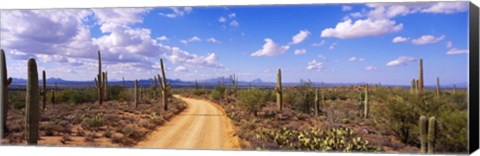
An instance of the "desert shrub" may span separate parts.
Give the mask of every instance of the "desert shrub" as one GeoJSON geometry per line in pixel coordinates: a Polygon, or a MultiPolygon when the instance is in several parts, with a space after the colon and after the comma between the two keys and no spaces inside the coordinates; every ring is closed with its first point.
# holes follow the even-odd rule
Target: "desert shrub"
{"type": "Polygon", "coordinates": [[[9,93],[10,105],[14,107],[13,108],[17,109],[21,109],[25,108],[25,91],[9,91],[9,93]]]}
{"type": "Polygon", "coordinates": [[[56,91],[56,95],[55,98],[56,102],[60,103],[65,102],[73,104],[76,104],[88,102],[94,102],[97,98],[97,94],[95,89],[63,89],[65,90],[56,91]]]}
{"type": "Polygon", "coordinates": [[[284,99],[286,104],[292,106],[294,110],[299,111],[305,113],[309,113],[311,110],[314,103],[314,93],[315,89],[312,84],[311,80],[306,81],[300,80],[303,85],[295,87],[292,88],[287,91],[284,92],[284,99]]]}
{"type": "Polygon", "coordinates": [[[209,96],[211,98],[209,99],[215,100],[219,100],[223,98],[225,93],[226,88],[225,85],[221,84],[219,85],[212,90],[209,96]]]}
{"type": "Polygon", "coordinates": [[[250,113],[254,114],[254,116],[257,116],[257,112],[265,105],[268,99],[272,96],[271,91],[267,90],[253,89],[249,89],[251,90],[242,90],[238,92],[238,99],[240,100],[240,104],[239,105],[250,113]]]}
{"type": "Polygon", "coordinates": [[[121,93],[123,93],[125,89],[123,86],[114,85],[112,86],[108,86],[107,90],[109,98],[108,96],[109,101],[110,100],[126,100],[121,98],[125,98],[121,96],[121,93]]]}

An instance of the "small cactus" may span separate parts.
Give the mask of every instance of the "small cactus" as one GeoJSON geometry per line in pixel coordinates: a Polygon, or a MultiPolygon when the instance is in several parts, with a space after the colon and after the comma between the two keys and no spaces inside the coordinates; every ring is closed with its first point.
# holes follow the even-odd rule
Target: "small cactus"
{"type": "Polygon", "coordinates": [[[427,151],[427,122],[428,122],[426,117],[422,115],[419,119],[419,123],[420,137],[420,152],[422,153],[426,153],[427,151]]]}
{"type": "Polygon", "coordinates": [[[40,118],[39,105],[39,98],[40,92],[39,94],[38,76],[37,67],[35,59],[31,58],[29,59],[28,60],[28,76],[26,92],[26,106],[25,111],[26,117],[25,121],[26,125],[25,127],[26,129],[26,139],[28,144],[31,145],[36,145],[39,137],[38,130],[39,132],[39,122],[40,118]]]}
{"type": "Polygon", "coordinates": [[[8,129],[6,123],[7,114],[9,105],[8,100],[8,85],[10,85],[12,81],[12,77],[8,78],[6,62],[5,53],[3,49],[1,49],[0,56],[0,103],[1,101],[0,107],[2,115],[0,119],[1,123],[0,127],[0,140],[7,132],[8,134],[8,129]]]}
{"type": "Polygon", "coordinates": [[[196,92],[197,91],[199,90],[199,86],[197,80],[195,80],[194,84],[196,92]]]}
{"type": "Polygon", "coordinates": [[[46,90],[46,73],[44,69],[42,72],[42,89],[40,90],[40,94],[42,97],[42,102],[43,108],[42,106],[42,111],[44,111],[46,107],[46,99],[47,101],[46,95],[47,91],[46,90]]]}
{"type": "Polygon", "coordinates": [[[436,123],[436,118],[432,116],[429,120],[428,123],[428,152],[429,154],[433,154],[435,150],[436,136],[437,132],[436,123]]]}
{"type": "Polygon", "coordinates": [[[138,107],[139,99],[138,100],[139,95],[137,94],[139,94],[138,89],[138,80],[135,80],[134,89],[134,102],[136,109],[138,107]]]}
{"type": "Polygon", "coordinates": [[[275,87],[277,98],[277,106],[279,111],[282,111],[283,107],[282,89],[281,76],[281,69],[279,68],[277,73],[277,77],[276,88],[275,87]]]}

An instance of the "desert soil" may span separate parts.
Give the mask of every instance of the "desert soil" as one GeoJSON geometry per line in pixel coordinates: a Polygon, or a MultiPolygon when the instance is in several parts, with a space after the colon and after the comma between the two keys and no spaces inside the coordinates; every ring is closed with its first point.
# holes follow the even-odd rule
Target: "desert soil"
{"type": "Polygon", "coordinates": [[[187,149],[240,149],[238,138],[234,136],[234,127],[230,119],[227,117],[225,112],[219,105],[209,101],[184,97],[177,95],[174,96],[186,102],[188,106],[183,112],[175,117],[164,125],[160,127],[150,134],[145,140],[138,143],[136,147],[147,148],[164,148],[187,149]]]}

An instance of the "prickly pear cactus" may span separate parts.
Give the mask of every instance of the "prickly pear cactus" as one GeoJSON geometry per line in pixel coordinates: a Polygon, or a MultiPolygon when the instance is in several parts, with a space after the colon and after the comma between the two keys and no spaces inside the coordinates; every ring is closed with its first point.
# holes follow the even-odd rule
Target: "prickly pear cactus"
{"type": "Polygon", "coordinates": [[[26,118],[25,120],[26,126],[25,125],[26,130],[26,137],[27,143],[30,145],[36,145],[39,137],[38,133],[39,127],[40,114],[39,109],[39,98],[40,92],[39,94],[38,76],[37,67],[35,59],[31,58],[28,61],[28,77],[26,91],[26,106],[25,110],[26,118]]]}

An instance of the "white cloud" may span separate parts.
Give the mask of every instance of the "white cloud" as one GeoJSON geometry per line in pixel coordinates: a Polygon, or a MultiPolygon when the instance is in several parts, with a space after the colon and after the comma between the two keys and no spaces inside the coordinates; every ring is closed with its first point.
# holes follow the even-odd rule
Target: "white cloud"
{"type": "Polygon", "coordinates": [[[186,40],[181,40],[179,41],[183,44],[188,44],[188,41],[186,40]]]}
{"type": "Polygon", "coordinates": [[[396,22],[387,19],[383,19],[375,20],[369,18],[364,20],[357,20],[353,24],[351,18],[337,24],[335,28],[330,28],[324,29],[321,33],[321,37],[334,37],[344,39],[352,38],[356,38],[372,36],[377,36],[393,32],[399,31],[403,29],[403,24],[396,24],[396,22]]]}
{"type": "Polygon", "coordinates": [[[449,49],[453,48],[453,43],[450,41],[449,40],[446,44],[447,49],[449,49]]]}
{"type": "Polygon", "coordinates": [[[468,54],[468,49],[461,49],[454,48],[450,49],[448,52],[447,50],[447,55],[457,55],[464,54],[468,54]]]}
{"type": "Polygon", "coordinates": [[[238,27],[239,25],[239,23],[235,20],[234,20],[229,24],[234,27],[238,27]]]}
{"type": "Polygon", "coordinates": [[[377,67],[373,66],[368,66],[364,69],[367,71],[373,71],[377,70],[377,67]]]}
{"type": "Polygon", "coordinates": [[[172,13],[160,13],[159,15],[170,18],[174,18],[183,16],[192,12],[192,8],[190,7],[184,7],[183,9],[179,7],[170,7],[170,8],[172,11],[172,13]]]}
{"type": "Polygon", "coordinates": [[[199,56],[195,54],[192,54],[177,47],[166,47],[167,49],[170,53],[168,56],[166,56],[168,60],[174,64],[181,63],[190,65],[195,66],[201,66],[210,67],[223,68],[223,64],[218,63],[218,59],[215,53],[211,53],[206,55],[207,56],[199,56]]]}
{"type": "Polygon", "coordinates": [[[317,47],[321,46],[325,44],[325,40],[321,40],[319,43],[315,43],[311,44],[311,46],[316,47],[317,47]]]}
{"type": "Polygon", "coordinates": [[[306,53],[306,49],[298,49],[294,51],[294,54],[297,55],[305,54],[306,53]]]}
{"type": "Polygon", "coordinates": [[[235,18],[236,17],[236,13],[232,13],[227,16],[230,18],[235,18]]]}
{"type": "Polygon", "coordinates": [[[194,36],[192,37],[187,41],[192,42],[197,42],[202,40],[197,36],[194,36]]]}
{"type": "Polygon", "coordinates": [[[186,67],[182,66],[179,66],[174,69],[175,72],[179,72],[188,71],[186,67]]]}
{"type": "Polygon", "coordinates": [[[218,21],[222,23],[226,22],[227,19],[223,17],[219,17],[218,20],[218,21]]]}
{"type": "Polygon", "coordinates": [[[445,35],[442,35],[438,37],[436,37],[432,35],[424,35],[420,37],[412,40],[412,44],[419,45],[435,43],[440,41],[444,39],[445,37],[445,35]]]}
{"type": "Polygon", "coordinates": [[[393,38],[392,42],[395,43],[405,42],[409,40],[408,38],[400,36],[396,36],[398,37],[393,38]]]}
{"type": "Polygon", "coordinates": [[[168,37],[164,35],[156,38],[158,39],[156,40],[163,41],[167,41],[168,39],[168,37]]]}
{"type": "Polygon", "coordinates": [[[322,63],[317,61],[316,59],[311,60],[313,61],[308,62],[307,68],[305,69],[310,70],[314,70],[319,71],[323,69],[324,69],[324,67],[322,63]]]}
{"type": "Polygon", "coordinates": [[[205,41],[209,42],[214,43],[222,43],[220,41],[214,38],[209,38],[205,41]]]}
{"type": "Polygon", "coordinates": [[[468,3],[469,2],[438,2],[432,6],[421,10],[421,12],[428,13],[442,13],[449,14],[458,12],[462,12],[467,11],[469,6],[468,3]]]}
{"type": "Polygon", "coordinates": [[[332,43],[329,47],[329,50],[332,50],[336,47],[337,43],[336,42],[332,43]]]}
{"type": "Polygon", "coordinates": [[[359,62],[364,61],[367,59],[363,58],[352,57],[347,60],[350,62],[359,62]]]}
{"type": "Polygon", "coordinates": [[[352,7],[347,5],[343,5],[342,7],[342,11],[348,11],[352,10],[352,7]]]}
{"type": "Polygon", "coordinates": [[[292,37],[292,42],[289,44],[298,44],[304,41],[310,34],[311,33],[307,30],[301,30],[299,33],[292,37]]]}
{"type": "Polygon", "coordinates": [[[407,56],[401,56],[396,59],[391,61],[386,64],[388,66],[402,66],[407,65],[407,63],[411,62],[416,61],[416,58],[407,56]]]}
{"type": "Polygon", "coordinates": [[[273,56],[280,55],[286,52],[290,47],[291,46],[281,46],[276,43],[271,39],[269,38],[267,38],[263,40],[266,42],[262,47],[262,49],[260,49],[250,55],[253,56],[273,56]]]}
{"type": "Polygon", "coordinates": [[[318,55],[319,58],[323,60],[327,60],[328,58],[322,55],[318,55]]]}

